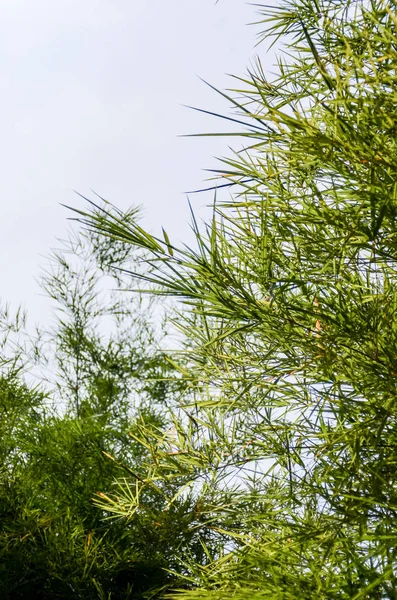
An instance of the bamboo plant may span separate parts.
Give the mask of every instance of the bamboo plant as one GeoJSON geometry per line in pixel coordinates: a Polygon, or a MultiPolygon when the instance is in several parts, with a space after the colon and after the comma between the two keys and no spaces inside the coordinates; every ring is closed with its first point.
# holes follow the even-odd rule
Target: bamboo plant
{"type": "Polygon", "coordinates": [[[137,277],[140,289],[178,299],[179,309],[174,318],[186,341],[167,357],[178,368],[188,394],[173,412],[173,427],[165,434],[143,421],[133,437],[149,451],[145,477],[120,481],[114,495],[96,500],[109,511],[126,518],[145,509],[145,490],[155,490],[162,499],[160,517],[181,497],[192,498],[195,516],[191,526],[211,534],[218,544],[200,564],[186,556],[185,577],[173,598],[306,600],[333,599],[397,599],[397,385],[397,140],[397,12],[394,0],[281,0],[278,6],[259,6],[260,42],[282,44],[275,76],[267,77],[260,61],[223,96],[233,107],[230,135],[240,144],[216,169],[214,217],[203,229],[191,216],[197,244],[193,247],[175,244],[164,231],[156,237],[141,228],[137,220],[125,220],[122,211],[109,211],[92,203],[76,217],[84,225],[108,238],[142,248],[148,253],[146,275],[137,277]],[[176,495],[167,493],[171,482],[180,484],[176,495]]]}

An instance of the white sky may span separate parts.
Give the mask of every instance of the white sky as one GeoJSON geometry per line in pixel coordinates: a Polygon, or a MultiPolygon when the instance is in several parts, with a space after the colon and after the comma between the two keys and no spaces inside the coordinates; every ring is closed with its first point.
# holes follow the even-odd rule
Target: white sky
{"type": "MultiPolygon", "coordinates": [[[[189,235],[187,202],[184,192],[201,186],[206,176],[202,169],[216,166],[213,155],[226,155],[230,140],[223,138],[181,138],[179,134],[221,130],[222,124],[215,119],[184,108],[184,104],[227,113],[229,105],[199,80],[199,75],[221,89],[233,84],[224,73],[243,75],[254,56],[257,28],[245,25],[256,19],[255,8],[237,0],[160,0],[2,0],[0,8],[0,47],[1,141],[0,148],[1,176],[0,297],[14,308],[21,304],[28,311],[29,321],[47,323],[51,306],[43,297],[36,281],[50,249],[57,245],[56,238],[66,236],[68,213],[59,203],[83,207],[83,201],[73,194],[73,189],[87,195],[91,188],[121,208],[136,204],[145,204],[145,226],[155,231],[163,224],[172,237],[186,239],[189,235]]],[[[211,201],[210,196],[191,196],[199,215],[205,214],[200,206],[211,201]]],[[[273,60],[266,60],[263,48],[259,48],[263,64],[271,72],[273,60]]]]}

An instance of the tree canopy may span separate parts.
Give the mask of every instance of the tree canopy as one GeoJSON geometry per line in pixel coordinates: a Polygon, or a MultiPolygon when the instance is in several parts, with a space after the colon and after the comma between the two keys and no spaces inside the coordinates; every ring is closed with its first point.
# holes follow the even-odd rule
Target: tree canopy
{"type": "Polygon", "coordinates": [[[33,340],[24,333],[24,319],[20,313],[13,319],[5,308],[0,314],[1,348],[0,365],[0,596],[3,600],[74,598],[120,600],[155,596],[158,590],[167,589],[175,579],[166,569],[181,570],[177,558],[183,558],[187,546],[199,561],[203,551],[189,527],[191,509],[186,501],[179,502],[159,522],[157,496],[149,490],[145,495],[148,510],[143,514],[136,514],[128,525],[93,504],[93,496],[115,491],[113,482],[133,473],[141,475],[147,450],[131,437],[142,418],[160,431],[169,428],[167,406],[175,403],[181,383],[157,346],[163,335],[152,319],[150,306],[135,296],[126,297],[120,292],[121,280],[117,273],[111,276],[107,266],[110,258],[134,265],[137,259],[123,244],[98,247],[96,237],[75,235],[54,254],[43,277],[43,287],[53,300],[57,313],[50,331],[39,331],[33,340]]]}

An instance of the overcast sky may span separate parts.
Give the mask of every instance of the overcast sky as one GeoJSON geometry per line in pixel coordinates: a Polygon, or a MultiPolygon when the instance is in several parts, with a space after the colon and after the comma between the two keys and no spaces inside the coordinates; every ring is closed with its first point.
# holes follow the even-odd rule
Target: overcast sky
{"type": "MultiPolygon", "coordinates": [[[[2,0],[0,10],[1,178],[0,297],[16,308],[20,303],[27,309],[30,321],[46,323],[50,304],[43,299],[37,282],[45,255],[57,245],[56,237],[65,237],[68,213],[59,203],[82,205],[73,190],[89,195],[91,188],[123,209],[137,203],[145,206],[145,225],[155,232],[162,224],[171,235],[183,239],[189,235],[187,202],[183,192],[200,187],[206,176],[202,169],[216,166],[213,156],[228,154],[226,138],[182,138],[180,134],[219,130],[221,124],[214,119],[184,108],[183,103],[221,112],[228,111],[229,106],[199,80],[200,76],[222,89],[232,84],[226,73],[243,74],[255,54],[256,28],[246,24],[256,19],[255,8],[237,0],[160,0],[2,0]]],[[[193,196],[192,200],[199,214],[205,214],[200,206],[211,201],[209,196],[193,196]]],[[[267,61],[261,49],[264,66],[271,70],[272,61],[267,61]]]]}

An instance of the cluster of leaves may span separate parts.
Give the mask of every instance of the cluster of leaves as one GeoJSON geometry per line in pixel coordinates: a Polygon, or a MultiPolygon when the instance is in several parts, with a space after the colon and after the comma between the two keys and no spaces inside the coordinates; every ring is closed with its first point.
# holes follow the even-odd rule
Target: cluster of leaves
{"type": "Polygon", "coordinates": [[[147,451],[141,480],[125,480],[118,495],[104,498],[101,507],[125,517],[147,510],[146,494],[155,488],[166,509],[183,499],[191,501],[191,531],[207,532],[219,546],[215,552],[208,550],[206,563],[187,558],[186,580],[192,589],[174,593],[177,598],[314,600],[325,599],[397,598],[397,489],[396,485],[397,443],[397,245],[396,230],[397,202],[397,20],[395,0],[283,0],[278,7],[260,7],[265,40],[284,40],[287,48],[279,62],[279,74],[269,83],[260,62],[227,98],[235,108],[244,147],[224,161],[219,173],[234,194],[215,203],[213,219],[202,232],[193,219],[197,248],[179,247],[167,238],[151,236],[133,220],[126,222],[122,211],[110,212],[93,205],[77,217],[86,227],[109,239],[148,251],[150,272],[140,277],[159,294],[176,297],[188,308],[174,320],[188,340],[185,351],[174,354],[188,394],[174,414],[174,428],[168,436],[144,419],[133,436],[147,451]]]}
{"type": "Polygon", "coordinates": [[[132,515],[128,525],[93,504],[93,496],[114,491],[113,481],[127,475],[139,480],[148,451],[131,437],[143,418],[160,432],[168,429],[167,407],[175,403],[184,385],[158,346],[159,335],[150,324],[150,307],[135,296],[126,297],[120,294],[122,283],[119,273],[110,276],[108,262],[140,266],[123,244],[99,245],[95,236],[78,235],[71,238],[53,257],[43,279],[43,287],[55,303],[57,311],[54,327],[49,332],[43,331],[27,344],[21,314],[12,320],[5,309],[0,316],[0,326],[5,338],[1,340],[0,383],[0,595],[4,600],[74,598],[111,600],[153,597],[176,579],[169,571],[181,569],[177,560],[188,548],[198,558],[204,553],[190,527],[191,507],[188,500],[180,501],[165,514],[158,516],[160,509],[156,493],[149,491],[145,494],[146,512],[132,515]]]}

